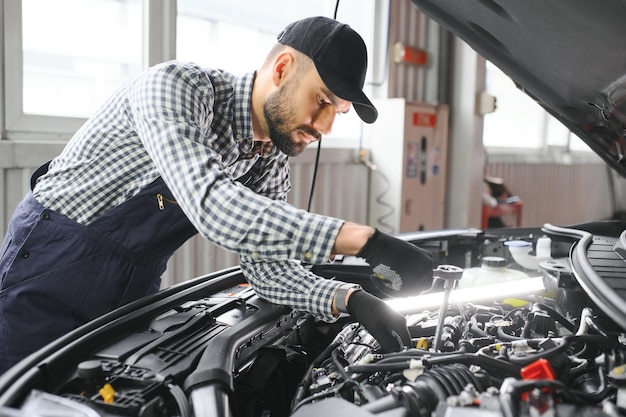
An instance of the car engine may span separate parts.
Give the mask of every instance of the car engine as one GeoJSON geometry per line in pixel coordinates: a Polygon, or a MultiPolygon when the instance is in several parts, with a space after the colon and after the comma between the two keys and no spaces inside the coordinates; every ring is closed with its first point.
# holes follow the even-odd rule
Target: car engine
{"type": "MultiPolygon", "coordinates": [[[[413,345],[400,352],[382,354],[376,339],[347,315],[332,323],[320,322],[309,315],[264,301],[247,285],[238,267],[188,281],[123,307],[84,326],[26,359],[0,378],[0,416],[142,417],[261,416],[416,416],[420,417],[611,416],[626,415],[626,347],[624,329],[626,305],[620,297],[626,275],[624,223],[596,223],[564,228],[547,225],[542,228],[523,229],[465,230],[414,233],[402,237],[431,251],[438,266],[432,288],[422,294],[387,301],[406,315],[413,345]]],[[[339,262],[311,267],[322,276],[360,283],[368,291],[376,293],[368,266],[350,258],[339,262]]]]}

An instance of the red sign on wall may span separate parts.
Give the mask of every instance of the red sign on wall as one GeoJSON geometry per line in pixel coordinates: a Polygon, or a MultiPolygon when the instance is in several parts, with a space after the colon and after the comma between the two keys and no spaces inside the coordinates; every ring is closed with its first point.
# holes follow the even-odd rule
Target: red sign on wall
{"type": "Polygon", "coordinates": [[[430,127],[436,127],[436,114],[432,113],[426,113],[414,112],[412,120],[413,120],[413,125],[417,126],[430,127]]]}

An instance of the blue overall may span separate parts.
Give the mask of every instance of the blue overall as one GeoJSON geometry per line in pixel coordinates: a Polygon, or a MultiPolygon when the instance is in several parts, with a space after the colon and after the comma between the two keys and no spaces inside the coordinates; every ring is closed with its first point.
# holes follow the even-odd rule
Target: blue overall
{"type": "MultiPolygon", "coordinates": [[[[161,276],[172,253],[197,232],[176,203],[160,177],[137,195],[109,211],[87,226],[82,225],[56,212],[47,209],[34,199],[30,191],[15,210],[0,250],[0,374],[24,357],[79,326],[117,307],[159,290],[161,276]]],[[[34,173],[31,185],[47,170],[47,163],[34,173]]]]}

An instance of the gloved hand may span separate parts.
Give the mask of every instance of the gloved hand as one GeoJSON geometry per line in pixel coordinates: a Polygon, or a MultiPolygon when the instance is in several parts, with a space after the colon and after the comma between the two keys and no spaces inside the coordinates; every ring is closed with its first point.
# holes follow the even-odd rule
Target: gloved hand
{"type": "Polygon", "coordinates": [[[404,316],[390,307],[382,300],[370,294],[363,290],[359,290],[352,293],[348,299],[348,303],[346,307],[349,314],[368,330],[371,335],[376,339],[381,346],[382,350],[387,353],[400,351],[404,347],[409,347],[411,344],[411,340],[404,316]]]}
{"type": "Polygon", "coordinates": [[[385,294],[392,296],[403,296],[416,295],[431,286],[433,279],[433,260],[430,252],[412,244],[376,230],[374,234],[358,252],[357,256],[365,259],[371,267],[374,273],[372,280],[375,286],[385,294]]]}

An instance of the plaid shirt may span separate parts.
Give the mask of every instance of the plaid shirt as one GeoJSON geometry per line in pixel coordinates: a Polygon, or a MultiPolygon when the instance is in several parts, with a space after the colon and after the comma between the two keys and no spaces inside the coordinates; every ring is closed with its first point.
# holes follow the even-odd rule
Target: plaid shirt
{"type": "Polygon", "coordinates": [[[301,266],[300,261],[315,263],[327,261],[342,221],[297,209],[284,202],[290,188],[288,157],[272,147],[259,146],[253,142],[250,104],[254,73],[237,77],[223,71],[204,69],[193,64],[169,62],[153,67],[125,84],[78,130],[60,155],[53,160],[48,173],[40,178],[33,192],[35,198],[45,206],[86,225],[110,209],[130,198],[161,176],[188,218],[202,236],[225,249],[239,253],[244,274],[260,295],[273,302],[310,312],[320,319],[333,320],[330,310],[333,295],[341,282],[319,278],[301,266]],[[246,172],[261,156],[264,160],[260,172],[246,188],[233,180],[246,172]]]}

